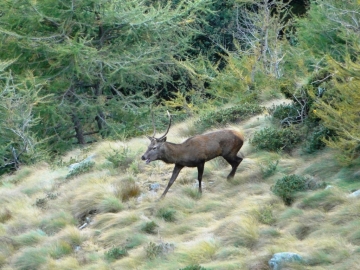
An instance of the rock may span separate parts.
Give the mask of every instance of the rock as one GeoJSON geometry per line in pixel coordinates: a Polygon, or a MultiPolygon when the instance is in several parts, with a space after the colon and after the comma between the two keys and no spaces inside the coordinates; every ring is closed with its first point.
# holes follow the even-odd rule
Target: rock
{"type": "Polygon", "coordinates": [[[156,191],[160,188],[160,184],[158,183],[153,183],[149,185],[149,190],[152,191],[156,191]]]}
{"type": "Polygon", "coordinates": [[[348,197],[353,198],[360,198],[360,190],[358,190],[348,195],[348,197]]]}
{"type": "Polygon", "coordinates": [[[273,255],[273,257],[268,261],[269,265],[272,270],[281,270],[284,263],[291,262],[300,262],[303,260],[301,256],[295,253],[289,252],[280,252],[282,253],[277,253],[273,255]]]}

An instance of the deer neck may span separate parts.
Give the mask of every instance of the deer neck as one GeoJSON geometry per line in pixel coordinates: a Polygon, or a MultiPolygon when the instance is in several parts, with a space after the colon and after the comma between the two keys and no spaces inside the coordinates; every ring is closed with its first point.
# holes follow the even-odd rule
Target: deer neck
{"type": "Polygon", "coordinates": [[[180,149],[179,150],[180,145],[172,143],[166,142],[162,145],[161,150],[161,160],[167,163],[176,163],[179,157],[180,149]]]}

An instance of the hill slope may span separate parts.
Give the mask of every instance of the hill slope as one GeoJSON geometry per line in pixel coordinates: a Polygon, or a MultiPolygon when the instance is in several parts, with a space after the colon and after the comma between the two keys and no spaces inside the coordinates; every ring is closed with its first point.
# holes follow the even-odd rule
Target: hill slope
{"type": "MultiPolygon", "coordinates": [[[[173,166],[158,161],[147,165],[139,159],[149,143],[146,138],[136,138],[126,142],[101,142],[84,149],[73,151],[56,164],[41,163],[31,167],[24,167],[14,175],[4,176],[0,179],[0,266],[4,269],[176,269],[199,265],[207,269],[269,269],[268,261],[274,253],[286,251],[298,253],[306,260],[302,265],[292,265],[293,269],[356,269],[360,263],[360,199],[347,197],[351,190],[360,188],[360,167],[343,168],[335,162],[333,150],[327,149],[312,155],[302,154],[301,149],[295,149],[290,155],[256,151],[248,142],[255,131],[272,124],[266,115],[258,115],[232,126],[243,131],[247,139],[241,151],[245,157],[232,181],[225,181],[231,167],[219,157],[205,164],[203,195],[197,194],[197,169],[185,168],[168,193],[164,200],[157,201],[170,177],[173,166]],[[270,191],[277,179],[290,174],[306,175],[314,181],[325,181],[331,188],[304,192],[297,195],[294,203],[289,207],[270,191]],[[161,184],[158,190],[150,190],[150,184],[161,184]],[[70,166],[87,158],[86,162],[70,166]]],[[[168,141],[181,142],[191,131],[191,120],[177,125],[170,130],[168,141]]],[[[200,269],[195,267],[186,269],[200,269]]]]}

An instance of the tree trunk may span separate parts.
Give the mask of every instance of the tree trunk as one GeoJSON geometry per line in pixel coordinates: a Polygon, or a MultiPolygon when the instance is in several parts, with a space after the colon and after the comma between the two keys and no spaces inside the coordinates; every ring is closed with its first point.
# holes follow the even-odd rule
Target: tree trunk
{"type": "Polygon", "coordinates": [[[72,115],[72,119],[74,126],[74,130],[75,128],[76,135],[75,135],[78,141],[78,144],[84,144],[86,143],[83,131],[82,126],[79,119],[77,115],[73,114],[72,115]]]}

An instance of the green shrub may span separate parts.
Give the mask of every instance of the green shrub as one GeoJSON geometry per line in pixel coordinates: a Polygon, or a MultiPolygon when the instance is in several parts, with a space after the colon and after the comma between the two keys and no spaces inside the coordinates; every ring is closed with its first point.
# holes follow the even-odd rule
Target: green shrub
{"type": "Polygon", "coordinates": [[[145,247],[145,249],[147,258],[152,259],[156,258],[158,256],[162,253],[162,249],[161,245],[156,245],[155,243],[151,242],[145,247]]]}
{"type": "Polygon", "coordinates": [[[334,132],[327,128],[320,125],[313,129],[313,131],[308,135],[304,145],[304,151],[307,153],[312,153],[318,150],[319,150],[323,149],[326,145],[326,144],[323,139],[328,139],[334,136],[334,132]]]}
{"type": "Polygon", "coordinates": [[[260,164],[260,168],[263,176],[265,178],[272,176],[274,174],[275,174],[279,160],[274,161],[276,162],[272,162],[270,161],[265,164],[260,164]]]}
{"type": "Polygon", "coordinates": [[[127,168],[133,161],[133,157],[128,147],[124,146],[121,150],[112,149],[112,153],[107,155],[106,158],[106,159],[112,163],[115,168],[127,168]]]}
{"type": "Polygon", "coordinates": [[[296,121],[296,119],[298,115],[298,110],[295,106],[294,103],[288,104],[285,103],[280,105],[275,106],[270,109],[270,114],[271,114],[273,118],[278,120],[283,124],[288,124],[288,122],[292,121],[296,121]]]}
{"type": "Polygon", "coordinates": [[[197,128],[198,132],[202,132],[212,127],[218,127],[224,125],[228,123],[246,119],[250,117],[263,112],[264,108],[256,104],[244,103],[244,104],[225,109],[214,111],[209,112],[203,115],[194,123],[197,128]]]}
{"type": "Polygon", "coordinates": [[[145,232],[151,234],[153,234],[157,231],[155,231],[158,226],[154,221],[149,221],[151,222],[146,222],[141,228],[141,230],[145,232]]]}
{"type": "Polygon", "coordinates": [[[267,205],[265,205],[254,211],[255,216],[259,222],[264,223],[262,224],[270,225],[274,224],[276,220],[273,213],[273,205],[269,204],[267,205]]]}
{"type": "Polygon", "coordinates": [[[126,249],[119,247],[116,247],[112,248],[106,252],[105,253],[105,257],[108,261],[112,261],[117,260],[128,255],[128,253],[126,249]]]}
{"type": "Polygon", "coordinates": [[[270,151],[277,151],[281,150],[290,151],[296,144],[300,142],[300,134],[296,129],[292,127],[276,129],[271,127],[267,127],[255,133],[250,143],[258,149],[270,151]]]}
{"type": "Polygon", "coordinates": [[[303,191],[307,190],[307,179],[304,177],[298,175],[292,174],[294,175],[289,175],[282,178],[278,180],[277,181],[275,185],[272,189],[272,192],[278,196],[283,200],[286,205],[290,205],[293,202],[295,193],[299,191],[303,191]]]}
{"type": "Polygon", "coordinates": [[[90,161],[86,161],[88,162],[84,162],[77,164],[79,165],[70,170],[66,177],[66,179],[69,179],[79,175],[82,174],[89,172],[94,167],[95,163],[96,162],[90,161]]]}
{"type": "Polygon", "coordinates": [[[127,238],[124,247],[125,249],[129,250],[139,246],[143,243],[145,239],[144,235],[140,234],[133,234],[127,238]]]}
{"type": "Polygon", "coordinates": [[[175,214],[176,216],[176,210],[175,210],[171,208],[160,208],[157,214],[158,217],[162,218],[167,222],[174,222],[176,219],[175,214]]]}

